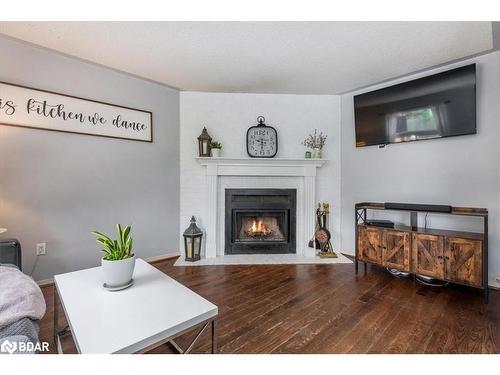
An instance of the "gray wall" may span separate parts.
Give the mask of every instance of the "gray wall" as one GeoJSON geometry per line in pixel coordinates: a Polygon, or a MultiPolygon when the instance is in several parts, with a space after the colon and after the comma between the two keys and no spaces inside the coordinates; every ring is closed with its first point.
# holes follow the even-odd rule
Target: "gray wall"
{"type": "MultiPolygon", "coordinates": [[[[496,52],[466,61],[438,68],[349,94],[343,95],[341,100],[342,132],[342,176],[341,180],[342,214],[341,230],[343,251],[354,253],[354,203],[362,201],[388,201],[445,204],[460,206],[487,207],[490,213],[490,284],[495,284],[494,278],[500,276],[500,257],[499,253],[500,239],[499,223],[500,173],[499,149],[500,141],[499,127],[500,111],[500,53],[496,52]],[[355,149],[353,95],[466,64],[477,62],[477,122],[478,134],[438,140],[433,140],[402,144],[390,145],[385,149],[370,147],[355,149]]],[[[481,220],[473,218],[463,219],[440,215],[428,215],[428,226],[461,230],[482,231],[481,220]]],[[[405,223],[407,216],[391,215],[392,219],[405,223]]]]}
{"type": "Polygon", "coordinates": [[[497,21],[495,22],[496,21],[492,22],[492,40],[493,48],[497,50],[500,49],[500,22],[497,21]]]}
{"type": "Polygon", "coordinates": [[[90,230],[97,229],[107,232],[113,231],[115,223],[132,223],[136,254],[140,257],[150,257],[178,251],[179,235],[179,91],[28,45],[0,37],[0,80],[152,111],[153,119],[154,143],[148,143],[12,127],[0,125],[0,226],[10,230],[1,238],[14,237],[19,239],[23,248],[23,266],[28,274],[35,262],[35,247],[37,242],[47,242],[47,255],[40,256],[33,277],[38,280],[48,278],[56,274],[98,265],[101,257],[90,230]]]}

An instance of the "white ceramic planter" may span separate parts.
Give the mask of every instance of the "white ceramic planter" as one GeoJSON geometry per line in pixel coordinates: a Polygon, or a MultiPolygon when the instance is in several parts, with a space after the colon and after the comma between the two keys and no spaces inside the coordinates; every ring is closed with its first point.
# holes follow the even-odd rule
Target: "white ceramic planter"
{"type": "Polygon", "coordinates": [[[214,157],[220,157],[221,155],[221,149],[213,149],[215,148],[211,149],[211,156],[214,157]]]}
{"type": "Polygon", "coordinates": [[[117,287],[125,285],[131,281],[133,275],[135,264],[135,254],[133,257],[122,260],[107,260],[103,259],[101,260],[103,276],[103,280],[107,287],[117,287]]]}

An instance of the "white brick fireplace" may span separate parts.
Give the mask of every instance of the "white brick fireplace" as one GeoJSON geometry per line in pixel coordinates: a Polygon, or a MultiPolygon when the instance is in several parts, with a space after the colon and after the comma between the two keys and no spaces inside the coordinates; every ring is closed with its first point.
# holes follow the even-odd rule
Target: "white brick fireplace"
{"type": "Polygon", "coordinates": [[[225,212],[224,199],[225,189],[234,188],[244,189],[249,188],[279,188],[296,189],[297,197],[296,240],[297,245],[296,254],[302,256],[315,256],[315,251],[311,248],[307,248],[307,244],[314,230],[314,216],[316,201],[315,193],[316,189],[316,171],[327,162],[323,159],[285,159],[281,158],[267,159],[237,158],[197,158],[198,163],[205,167],[205,192],[204,223],[206,239],[205,256],[211,258],[224,255],[224,243],[225,239],[224,216],[225,212]]]}
{"type": "MultiPolygon", "coordinates": [[[[327,143],[323,151],[323,157],[329,160],[320,167],[316,166],[314,182],[316,202],[330,202],[331,213],[329,224],[334,249],[342,249],[340,232],[341,222],[341,162],[340,101],[338,96],[320,95],[290,95],[181,92],[180,141],[180,189],[179,244],[166,244],[172,246],[184,253],[183,232],[189,225],[191,215],[196,217],[198,225],[204,232],[202,256],[206,254],[206,236],[215,221],[207,216],[208,208],[208,180],[215,178],[206,176],[209,168],[213,171],[223,170],[225,174],[218,175],[215,184],[217,190],[219,206],[216,215],[216,222],[218,237],[212,238],[211,246],[216,243],[215,253],[224,254],[224,240],[221,229],[224,224],[224,189],[245,186],[249,188],[297,188],[298,211],[303,212],[303,191],[306,178],[304,170],[307,166],[312,167],[317,161],[304,160],[304,152],[308,150],[300,143],[315,129],[328,135],[327,143]],[[205,162],[198,159],[198,137],[205,125],[214,140],[222,143],[222,156],[227,159],[226,163],[232,163],[231,158],[246,163],[260,163],[273,168],[279,176],[273,176],[273,172],[254,172],[249,175],[231,175],[225,171],[239,169],[238,165],[230,167],[200,165],[205,162]],[[246,150],[246,133],[249,127],[255,124],[258,115],[264,115],[267,123],[278,131],[279,146],[277,156],[271,159],[257,160],[250,159],[246,150]],[[288,164],[287,171],[280,171],[279,163],[288,164]]],[[[305,247],[312,234],[311,230],[305,231],[303,224],[297,231],[296,244],[305,237],[305,247]]],[[[215,263],[225,262],[235,262],[238,255],[210,258],[215,263]]],[[[260,169],[257,164],[250,164],[251,169],[260,169]]],[[[176,197],[171,196],[172,205],[176,204],[176,197]]],[[[279,263],[287,257],[279,254],[279,263]]],[[[298,212],[299,219],[303,218],[303,214],[298,212]]],[[[307,253],[308,249],[297,249],[307,253]]]]}

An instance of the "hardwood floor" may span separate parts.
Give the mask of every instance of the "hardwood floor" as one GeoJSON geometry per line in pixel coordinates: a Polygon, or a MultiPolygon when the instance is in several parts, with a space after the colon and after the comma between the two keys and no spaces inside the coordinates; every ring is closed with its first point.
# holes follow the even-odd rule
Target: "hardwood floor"
{"type": "MultiPolygon", "coordinates": [[[[173,259],[156,263],[156,267],[219,306],[218,343],[220,353],[500,353],[500,291],[491,291],[489,305],[483,304],[482,293],[457,286],[441,288],[426,287],[406,279],[396,278],[379,268],[369,265],[366,273],[361,269],[357,276],[352,264],[320,265],[278,265],[173,267],[173,259]]],[[[52,336],[54,286],[42,287],[47,303],[47,312],[41,323],[40,338],[50,342],[50,349],[54,351],[52,336]]],[[[205,332],[202,338],[193,349],[193,353],[210,353],[210,334],[205,332]]],[[[75,351],[70,335],[62,341],[65,351],[75,351]]],[[[176,340],[180,345],[187,345],[196,332],[192,332],[176,340]]],[[[173,353],[167,345],[151,351],[153,353],[173,353]]]]}

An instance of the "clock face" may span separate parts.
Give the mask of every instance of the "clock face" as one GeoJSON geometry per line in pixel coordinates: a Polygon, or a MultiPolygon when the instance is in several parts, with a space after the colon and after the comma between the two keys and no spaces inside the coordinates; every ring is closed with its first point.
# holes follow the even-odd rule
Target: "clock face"
{"type": "Polygon", "coordinates": [[[254,126],[249,128],[247,132],[247,151],[249,156],[253,157],[270,158],[274,157],[277,153],[278,148],[278,144],[277,134],[276,130],[272,127],[264,125],[260,125],[258,126],[254,126]]]}

